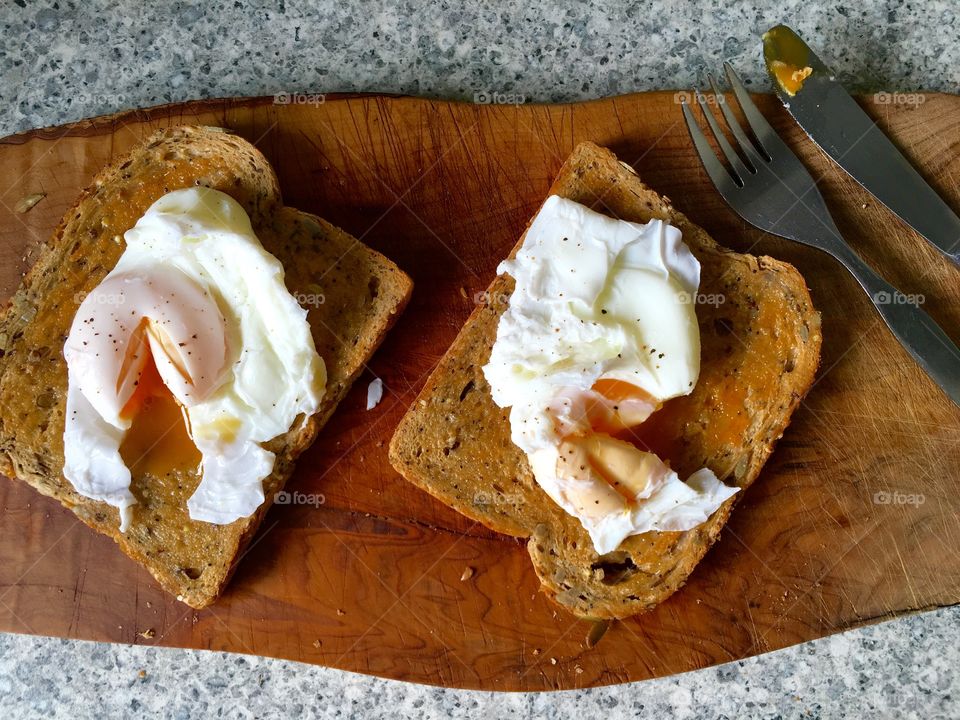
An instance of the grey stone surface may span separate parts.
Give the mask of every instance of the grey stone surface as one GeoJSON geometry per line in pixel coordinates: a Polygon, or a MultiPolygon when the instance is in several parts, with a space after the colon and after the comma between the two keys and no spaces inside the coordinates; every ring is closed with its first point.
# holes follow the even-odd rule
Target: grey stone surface
{"type": "Polygon", "coordinates": [[[688,88],[728,58],[756,89],[767,86],[760,60],[759,34],[778,22],[787,21],[817,47],[851,89],[955,91],[960,84],[960,51],[957,3],[951,1],[872,1],[682,2],[678,0],[535,3],[517,1],[477,3],[352,0],[345,2],[258,2],[219,0],[201,3],[135,2],[128,0],[6,0],[0,4],[0,135],[126,109],[199,98],[301,92],[378,91],[470,100],[476,92],[518,93],[531,101],[568,101],[650,89],[688,88]]]}
{"type": "Polygon", "coordinates": [[[0,634],[0,715],[65,719],[154,716],[173,718],[246,717],[363,718],[548,718],[561,717],[619,719],[762,718],[766,720],[796,718],[950,720],[960,717],[960,608],[949,608],[854,631],[747,660],[673,677],[614,687],[555,693],[498,693],[448,690],[402,683],[270,659],[210,652],[128,647],[0,634]]]}
{"type": "MultiPolygon", "coordinates": [[[[521,95],[528,101],[568,101],[650,89],[688,88],[729,59],[755,89],[767,87],[760,62],[759,33],[778,22],[787,21],[818,47],[852,90],[957,90],[960,80],[957,5],[952,2],[837,2],[789,0],[767,3],[603,2],[544,4],[513,1],[492,3],[336,2],[321,3],[218,1],[201,3],[3,0],[0,11],[0,135],[125,109],[198,98],[302,92],[375,91],[464,99],[485,91],[521,95]]],[[[949,608],[839,635],[765,656],[681,676],[613,688],[537,695],[460,692],[410,685],[275,660],[223,654],[117,646],[0,634],[0,717],[88,717],[158,715],[171,718],[294,716],[315,717],[559,717],[960,718],[960,608],[949,608]]]]}

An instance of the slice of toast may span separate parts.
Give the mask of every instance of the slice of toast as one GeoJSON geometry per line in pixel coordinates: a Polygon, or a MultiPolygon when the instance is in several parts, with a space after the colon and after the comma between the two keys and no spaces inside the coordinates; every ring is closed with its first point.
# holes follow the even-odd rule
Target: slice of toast
{"type": "Polygon", "coordinates": [[[104,169],[65,216],[0,318],[0,471],[60,501],[89,526],[114,538],[124,552],[146,566],[164,588],[197,609],[216,600],[275,497],[292,472],[296,458],[311,443],[407,303],[412,289],[412,281],[386,258],[320,218],[283,206],[277,178],[265,157],[249,143],[218,128],[180,127],[158,132],[125,156],[104,169]],[[120,533],[117,509],[79,495],[62,475],[64,414],[67,376],[62,347],[80,300],[114,266],[124,247],[122,236],[156,199],[169,191],[198,184],[230,193],[244,207],[263,246],[286,267],[286,283],[293,296],[314,300],[307,307],[316,347],[326,366],[328,383],[319,412],[294,424],[290,431],[265,445],[277,456],[272,474],[264,480],[265,503],[251,516],[223,526],[190,520],[185,504],[200,480],[197,471],[134,475],[131,488],[139,503],[132,508],[132,524],[126,533],[120,533]]]}
{"type": "MultiPolygon", "coordinates": [[[[792,266],[770,258],[739,254],[720,247],[608,151],[589,143],[578,145],[562,167],[550,191],[614,217],[642,223],[658,217],[676,226],[703,267],[697,316],[701,335],[701,374],[692,394],[669,401],[634,433],[633,441],[667,459],[682,478],[707,465],[724,481],[745,488],[752,484],[815,376],[821,343],[820,316],[814,309],[803,278],[792,266]]],[[[688,532],[651,532],[627,538],[616,551],[599,557],[580,522],[563,511],[536,485],[524,453],[511,443],[508,410],[495,406],[481,368],[488,360],[500,319],[513,289],[513,279],[502,274],[489,286],[486,304],[476,309],[399,425],[390,445],[390,461],[403,476],[455,509],[497,531],[528,539],[528,551],[546,594],[579,617],[621,618],[648,610],[678,590],[716,539],[741,492],[726,503],[705,523],[688,532]]]]}

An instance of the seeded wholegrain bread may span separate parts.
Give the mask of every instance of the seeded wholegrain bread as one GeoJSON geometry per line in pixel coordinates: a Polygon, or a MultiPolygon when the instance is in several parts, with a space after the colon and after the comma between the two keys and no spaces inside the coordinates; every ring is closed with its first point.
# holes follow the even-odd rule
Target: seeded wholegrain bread
{"type": "Polygon", "coordinates": [[[145,565],[164,588],[195,608],[207,606],[221,593],[245,547],[293,469],[296,458],[311,443],[406,304],[413,286],[409,278],[392,262],[320,218],[283,206],[276,176],[264,156],[246,141],[216,128],[180,127],[158,132],[122,159],[104,169],[64,218],[0,318],[0,471],[60,501],[89,526],[114,538],[126,554],[145,565]],[[288,289],[297,297],[314,298],[307,311],[317,350],[325,362],[329,382],[320,408],[315,416],[298,420],[291,430],[265,446],[277,455],[273,473],[263,482],[266,501],[253,516],[222,526],[190,520],[185,504],[200,480],[196,470],[177,470],[162,476],[133,474],[132,491],[137,498],[128,532],[120,533],[117,509],[79,495],[63,477],[63,433],[67,373],[61,349],[80,300],[113,268],[123,249],[122,236],[157,198],[169,191],[196,185],[208,186],[230,194],[244,207],[262,244],[284,264],[288,289]]]}
{"type": "MultiPolygon", "coordinates": [[[[746,489],[756,478],[800,400],[811,385],[819,362],[820,322],[802,277],[791,265],[768,258],[735,253],[721,247],[606,150],[586,142],[577,147],[561,169],[550,192],[586,205],[611,216],[642,223],[657,217],[677,226],[702,267],[698,320],[701,336],[701,375],[692,394],[668,402],[628,438],[666,458],[682,478],[707,465],[724,481],[746,489]]],[[[704,524],[687,532],[651,532],[627,538],[616,551],[599,557],[581,524],[554,504],[536,484],[524,454],[510,440],[508,410],[495,406],[481,368],[487,361],[514,283],[509,276],[498,276],[489,287],[486,304],[476,309],[400,424],[390,444],[390,461],[403,476],[455,509],[497,531],[528,539],[528,550],[545,592],[559,604],[581,617],[622,618],[648,610],[678,590],[715,540],[742,492],[727,502],[704,524]]]]}

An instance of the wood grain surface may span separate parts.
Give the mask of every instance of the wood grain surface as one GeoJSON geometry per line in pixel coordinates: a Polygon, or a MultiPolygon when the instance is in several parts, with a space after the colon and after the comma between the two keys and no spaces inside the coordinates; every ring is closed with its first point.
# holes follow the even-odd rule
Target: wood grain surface
{"type": "MultiPolygon", "coordinates": [[[[411,305],[312,449],[303,456],[288,490],[312,496],[316,504],[275,505],[220,603],[196,612],[163,593],[147,573],[54,502],[16,481],[0,480],[0,630],[117,642],[225,650],[286,658],[405,680],[459,687],[524,690],[584,687],[655,677],[734,660],[904,613],[960,602],[960,413],[895,342],[853,280],[827,256],[750,229],[721,202],[693,153],[674,93],[654,93],[562,106],[465,105],[397,97],[329,96],[323,102],[277,105],[269,98],[194,103],[133,112],[0,140],[0,297],[10,297],[35,252],[99,167],[157,128],[186,122],[225,126],[258,145],[277,169],[286,204],[322,215],[395,260],[417,283],[411,305]],[[613,624],[595,648],[586,644],[592,623],[574,620],[543,597],[523,545],[472,523],[402,480],[387,463],[387,444],[393,428],[512,247],[567,153],[582,139],[608,146],[725,246],[792,261],[806,277],[823,318],[824,352],[819,378],[759,479],[744,497],[720,539],[683,590],[648,615],[613,624]],[[366,384],[375,374],[385,380],[385,400],[373,411],[365,411],[366,384]],[[45,195],[29,212],[17,212],[16,204],[37,192],[45,195]]],[[[855,248],[905,293],[923,296],[925,310],[960,341],[960,274],[815,149],[771,96],[756,101],[815,175],[841,230],[855,248]]],[[[960,97],[928,94],[885,104],[864,100],[866,109],[901,146],[951,205],[960,209],[960,97]]]]}

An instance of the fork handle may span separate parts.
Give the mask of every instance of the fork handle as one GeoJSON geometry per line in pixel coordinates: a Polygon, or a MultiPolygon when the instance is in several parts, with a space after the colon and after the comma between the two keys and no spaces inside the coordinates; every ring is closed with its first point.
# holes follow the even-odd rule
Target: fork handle
{"type": "Polygon", "coordinates": [[[960,351],[938,324],[918,306],[923,302],[923,297],[904,295],[870,268],[855,252],[845,245],[834,248],[834,255],[850,272],[870,297],[874,305],[890,330],[912,357],[949,397],[956,405],[960,406],[960,351]]]}

